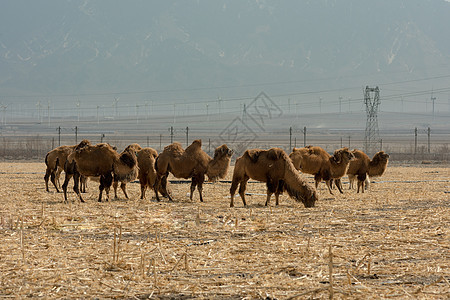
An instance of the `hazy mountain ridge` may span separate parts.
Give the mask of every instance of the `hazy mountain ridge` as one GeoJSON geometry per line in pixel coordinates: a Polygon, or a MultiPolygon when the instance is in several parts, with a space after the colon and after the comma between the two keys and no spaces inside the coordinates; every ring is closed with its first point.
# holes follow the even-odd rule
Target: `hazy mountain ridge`
{"type": "MultiPolygon", "coordinates": [[[[5,95],[20,93],[65,94],[113,91],[156,90],[221,86],[327,77],[344,77],[354,73],[393,73],[392,80],[396,80],[395,72],[416,72],[418,67],[450,64],[450,41],[440,34],[450,27],[450,4],[442,0],[378,1],[232,1],[199,1],[128,2],[116,1],[7,1],[1,14],[0,55],[0,93],[5,95]]],[[[419,70],[418,77],[428,75],[419,70]]]]}

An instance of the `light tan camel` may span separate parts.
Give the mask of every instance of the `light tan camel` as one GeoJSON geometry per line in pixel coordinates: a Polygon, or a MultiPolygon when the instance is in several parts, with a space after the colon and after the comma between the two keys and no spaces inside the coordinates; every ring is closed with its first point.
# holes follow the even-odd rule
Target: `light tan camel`
{"type": "MultiPolygon", "coordinates": [[[[155,168],[155,161],[158,156],[158,154],[156,150],[152,148],[143,148],[137,152],[137,158],[139,169],[139,173],[138,177],[140,182],[141,188],[141,194],[140,199],[145,199],[145,193],[147,188],[154,189],[157,174],[155,168]]],[[[167,197],[167,193],[166,195],[159,184],[158,191],[165,197],[167,197]]]]}
{"type": "Polygon", "coordinates": [[[48,184],[49,178],[52,183],[59,194],[60,182],[60,175],[64,168],[64,165],[70,153],[74,150],[77,145],[67,146],[69,145],[64,145],[56,148],[48,152],[45,157],[46,171],[44,178],[45,181],[46,191],[49,192],[49,188],[48,184]]]}
{"type": "MultiPolygon", "coordinates": [[[[321,180],[325,181],[329,191],[332,195],[331,186],[332,179],[339,179],[346,174],[350,161],[350,160],[354,158],[353,154],[346,147],[336,150],[332,156],[328,154],[325,150],[320,147],[307,146],[303,148],[294,148],[292,153],[289,155],[296,169],[301,171],[301,172],[314,175],[316,188],[321,180]]],[[[339,184],[337,186],[341,194],[343,192],[339,184]]]]}
{"type": "Polygon", "coordinates": [[[365,189],[369,187],[369,177],[377,177],[383,175],[387,167],[389,160],[389,154],[385,153],[384,151],[380,151],[375,154],[371,160],[367,154],[360,150],[356,149],[352,150],[352,152],[355,157],[355,159],[350,162],[347,174],[349,178],[349,188],[351,189],[353,187],[353,183],[356,179],[358,182],[357,189],[357,193],[359,193],[360,187],[363,194],[365,189]]]}
{"type": "MultiPolygon", "coordinates": [[[[176,178],[192,178],[190,190],[190,200],[192,201],[194,191],[197,186],[201,202],[203,202],[202,192],[202,188],[206,173],[210,181],[214,181],[225,176],[227,172],[233,151],[225,145],[220,146],[215,149],[214,159],[201,149],[201,140],[194,140],[193,143],[184,150],[180,144],[176,142],[165,147],[156,160],[155,167],[157,174],[157,178],[154,184],[156,188],[160,183],[162,189],[168,197],[171,202],[172,198],[167,191],[167,177],[170,171],[176,178]]],[[[156,200],[160,201],[158,194],[157,189],[155,188],[156,200]]]]}
{"type": "Polygon", "coordinates": [[[262,182],[266,182],[267,190],[267,196],[265,205],[267,206],[270,200],[271,195],[275,192],[276,205],[279,205],[279,196],[285,189],[292,198],[297,201],[301,201],[305,207],[314,207],[317,196],[316,190],[305,181],[297,171],[286,153],[281,148],[273,148],[268,150],[255,149],[247,150],[242,156],[237,159],[235,164],[230,192],[231,196],[230,207],[234,207],[234,197],[236,190],[239,184],[239,194],[245,207],[246,206],[245,195],[246,184],[250,178],[262,182]]]}

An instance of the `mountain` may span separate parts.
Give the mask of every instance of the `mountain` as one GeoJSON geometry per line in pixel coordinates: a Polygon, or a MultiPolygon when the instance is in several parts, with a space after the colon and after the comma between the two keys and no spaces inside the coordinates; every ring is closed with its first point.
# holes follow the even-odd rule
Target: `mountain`
{"type": "Polygon", "coordinates": [[[448,80],[448,68],[450,64],[450,39],[445,37],[450,26],[450,3],[443,0],[320,0],[308,1],[286,0],[218,0],[128,1],[110,0],[84,1],[62,0],[3,0],[0,15],[0,95],[4,99],[29,95],[54,97],[60,95],[99,95],[128,94],[138,97],[191,97],[202,96],[217,98],[218,94],[232,96],[253,95],[263,89],[270,89],[271,93],[297,93],[307,89],[320,90],[354,88],[361,94],[361,85],[418,80],[423,89],[431,89],[431,84],[421,79],[444,77],[444,85],[448,80]]]}

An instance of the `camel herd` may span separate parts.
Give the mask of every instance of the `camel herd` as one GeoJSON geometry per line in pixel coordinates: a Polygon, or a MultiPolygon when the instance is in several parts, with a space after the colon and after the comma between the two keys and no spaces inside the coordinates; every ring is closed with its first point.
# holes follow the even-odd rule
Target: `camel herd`
{"type": "MultiPolygon", "coordinates": [[[[99,192],[98,201],[102,202],[102,194],[105,190],[107,202],[109,198],[109,190],[112,185],[117,199],[117,189],[119,182],[127,200],[126,183],[139,179],[141,190],[140,198],[144,199],[147,188],[153,189],[157,201],[160,201],[159,193],[172,201],[171,193],[167,188],[168,175],[171,174],[177,178],[191,179],[190,194],[191,202],[196,188],[203,203],[202,187],[206,176],[212,183],[226,176],[234,152],[224,144],[216,148],[213,159],[203,150],[201,140],[196,140],[185,149],[177,142],[167,145],[159,155],[155,149],[142,147],[137,144],[130,144],[119,154],[116,148],[106,143],[92,144],[87,140],[83,140],[78,145],[57,147],[46,154],[45,161],[47,167],[44,178],[47,192],[49,191],[48,181],[50,180],[59,193],[59,179],[61,172],[65,171],[65,179],[62,187],[64,194],[64,202],[67,202],[67,188],[69,181],[73,178],[74,184],[73,189],[81,201],[84,202],[80,192],[85,192],[88,177],[99,182],[99,192]]],[[[358,181],[357,192],[367,190],[369,183],[369,177],[381,176],[387,168],[389,155],[380,150],[371,160],[363,151],[355,149],[351,151],[347,148],[336,149],[332,156],[319,146],[309,146],[301,148],[295,148],[288,156],[282,148],[272,148],[268,150],[254,149],[246,150],[244,154],[236,159],[230,190],[231,199],[229,207],[234,207],[234,196],[237,189],[245,207],[246,206],[245,193],[247,183],[249,179],[266,183],[267,191],[266,206],[270,203],[271,194],[275,194],[276,205],[279,205],[279,195],[284,192],[297,201],[302,202],[305,207],[313,207],[318,199],[317,190],[318,184],[323,180],[332,195],[332,182],[343,194],[341,178],[348,174],[350,190],[355,180],[358,181]],[[315,186],[310,185],[300,173],[314,174],[315,186]]]]}

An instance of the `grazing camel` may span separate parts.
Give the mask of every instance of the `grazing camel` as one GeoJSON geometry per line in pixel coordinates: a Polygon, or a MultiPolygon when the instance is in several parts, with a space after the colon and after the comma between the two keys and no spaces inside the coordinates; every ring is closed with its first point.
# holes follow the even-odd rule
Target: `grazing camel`
{"type": "Polygon", "coordinates": [[[383,175],[387,167],[389,159],[389,155],[383,151],[378,152],[373,156],[372,161],[364,152],[360,150],[355,149],[351,151],[356,158],[350,162],[347,174],[349,178],[350,185],[349,186],[350,190],[353,186],[353,183],[357,178],[358,182],[357,189],[357,193],[359,193],[360,187],[363,194],[365,189],[369,187],[369,177],[377,177],[383,175]]]}
{"type": "Polygon", "coordinates": [[[267,197],[265,207],[269,203],[271,195],[275,192],[276,205],[279,205],[279,195],[285,189],[292,198],[303,203],[305,207],[314,207],[317,196],[316,190],[305,181],[297,171],[286,153],[281,148],[273,148],[268,150],[254,149],[248,150],[240,157],[236,161],[233,174],[232,182],[230,190],[231,198],[230,207],[234,206],[234,197],[236,190],[239,184],[239,194],[243,202],[244,206],[247,206],[245,199],[245,191],[247,183],[250,178],[266,183],[267,189],[267,197]]]}
{"type": "Polygon", "coordinates": [[[46,191],[49,192],[49,187],[48,185],[49,177],[58,193],[60,192],[58,187],[60,187],[60,175],[64,168],[64,165],[70,153],[75,149],[76,145],[70,146],[64,145],[56,148],[48,152],[45,157],[46,171],[44,178],[45,181],[46,191]]]}
{"type": "Polygon", "coordinates": [[[65,167],[66,177],[63,186],[65,201],[67,203],[67,188],[68,182],[73,175],[74,179],[74,190],[79,197],[80,201],[84,203],[79,190],[80,175],[91,177],[100,176],[99,194],[98,201],[101,202],[103,189],[105,189],[107,198],[109,200],[109,190],[113,180],[113,175],[119,181],[134,176],[133,174],[137,174],[137,160],[134,151],[128,150],[118,154],[114,148],[107,144],[103,143],[93,146],[82,141],[69,156],[66,162],[65,167]]]}
{"type": "MultiPolygon", "coordinates": [[[[332,156],[328,154],[325,150],[320,147],[307,146],[303,148],[294,148],[292,153],[289,155],[296,169],[308,174],[314,175],[316,189],[321,180],[325,181],[329,191],[332,195],[331,186],[332,179],[338,179],[345,175],[349,166],[350,160],[354,158],[353,154],[346,147],[336,150],[332,156]]],[[[337,186],[341,194],[343,192],[339,184],[337,186]]]]}
{"type": "Polygon", "coordinates": [[[202,188],[206,173],[210,181],[215,181],[219,178],[225,178],[228,169],[233,151],[225,145],[220,146],[215,149],[214,159],[201,149],[201,140],[194,140],[193,143],[184,150],[180,144],[176,142],[165,147],[162,153],[160,153],[155,162],[155,168],[157,175],[154,186],[157,201],[160,201],[157,188],[161,183],[161,188],[168,197],[171,202],[172,198],[167,191],[167,177],[170,171],[176,178],[192,178],[190,190],[190,200],[192,201],[194,191],[197,186],[201,202],[203,202],[202,192],[202,188]]]}

